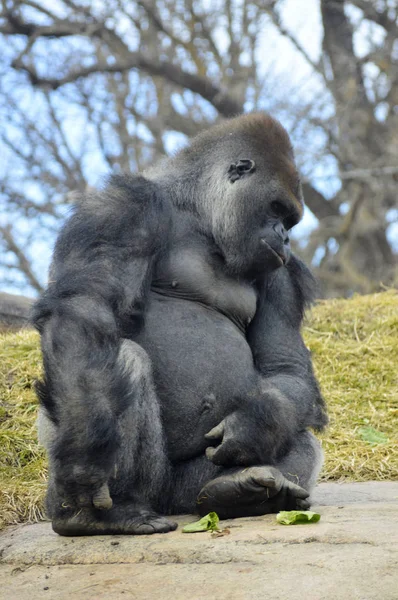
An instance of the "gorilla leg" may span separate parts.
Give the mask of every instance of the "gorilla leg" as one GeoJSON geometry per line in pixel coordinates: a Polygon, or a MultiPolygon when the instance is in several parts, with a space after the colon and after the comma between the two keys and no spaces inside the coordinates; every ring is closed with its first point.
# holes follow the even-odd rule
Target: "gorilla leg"
{"type": "Polygon", "coordinates": [[[201,516],[215,510],[222,519],[260,515],[277,512],[281,510],[307,509],[310,505],[307,499],[314,485],[322,464],[322,453],[319,442],[310,432],[304,431],[298,435],[295,443],[288,454],[274,466],[256,466],[225,469],[215,466],[203,456],[183,466],[178,466],[174,471],[176,486],[172,503],[168,512],[191,512],[196,501],[196,510],[201,516]],[[198,486],[208,477],[201,490],[198,486]]]}
{"type": "Polygon", "coordinates": [[[200,491],[207,483],[223,473],[234,471],[234,469],[227,469],[215,465],[203,455],[201,455],[195,458],[173,465],[170,480],[170,484],[164,497],[165,501],[158,509],[164,514],[181,514],[194,513],[198,512],[197,505],[197,498],[200,491]]]}
{"type": "Polygon", "coordinates": [[[75,507],[68,497],[61,497],[55,482],[56,473],[52,472],[51,444],[57,435],[57,426],[50,422],[42,410],[39,419],[39,436],[50,454],[50,482],[47,497],[47,511],[53,523],[53,530],[62,535],[131,534],[145,534],[167,532],[176,528],[176,524],[158,515],[154,509],[164,485],[168,480],[169,467],[165,449],[158,402],[153,385],[150,361],[145,351],[132,341],[124,340],[121,345],[118,360],[124,371],[130,378],[132,389],[136,391],[133,402],[118,417],[118,426],[120,442],[116,455],[114,475],[100,491],[105,510],[91,506],[75,507]]]}

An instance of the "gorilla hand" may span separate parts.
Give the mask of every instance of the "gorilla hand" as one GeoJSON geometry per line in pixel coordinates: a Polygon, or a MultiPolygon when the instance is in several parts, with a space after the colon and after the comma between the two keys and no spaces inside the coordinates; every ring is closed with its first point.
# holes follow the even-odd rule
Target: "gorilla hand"
{"type": "Polygon", "coordinates": [[[93,466],[75,464],[74,466],[64,467],[66,466],[58,467],[55,482],[57,495],[63,508],[75,508],[90,507],[102,510],[109,510],[113,504],[108,485],[108,476],[103,469],[93,466]]]}
{"type": "Polygon", "coordinates": [[[236,410],[228,416],[215,427],[205,435],[206,439],[215,443],[219,440],[218,446],[211,446],[206,449],[206,454],[207,458],[217,465],[228,466],[248,466],[268,463],[272,457],[273,452],[267,439],[268,429],[262,421],[257,419],[255,415],[246,410],[236,410]]]}

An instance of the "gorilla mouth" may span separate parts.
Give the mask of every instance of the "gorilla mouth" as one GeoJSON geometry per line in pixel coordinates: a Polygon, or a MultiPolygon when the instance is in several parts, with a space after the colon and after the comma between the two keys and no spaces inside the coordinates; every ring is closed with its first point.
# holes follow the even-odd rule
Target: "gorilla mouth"
{"type": "Polygon", "coordinates": [[[271,247],[271,245],[263,238],[262,237],[261,241],[263,245],[267,247],[271,252],[278,260],[280,262],[280,266],[286,264],[286,257],[282,254],[279,253],[271,247]]]}

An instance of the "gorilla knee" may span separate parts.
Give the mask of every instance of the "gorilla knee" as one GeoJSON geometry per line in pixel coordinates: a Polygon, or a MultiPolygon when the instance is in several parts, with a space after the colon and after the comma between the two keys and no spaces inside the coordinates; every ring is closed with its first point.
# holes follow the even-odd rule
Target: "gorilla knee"
{"type": "Polygon", "coordinates": [[[311,447],[311,450],[309,450],[309,455],[311,456],[313,468],[308,480],[307,487],[305,488],[311,491],[315,486],[324,461],[324,453],[320,442],[311,432],[307,432],[308,438],[308,442],[311,447]]]}
{"type": "Polygon", "coordinates": [[[127,370],[132,380],[136,382],[149,379],[152,375],[152,368],[151,361],[146,351],[136,343],[130,340],[123,340],[119,352],[119,356],[118,358],[122,367],[127,370]]]}

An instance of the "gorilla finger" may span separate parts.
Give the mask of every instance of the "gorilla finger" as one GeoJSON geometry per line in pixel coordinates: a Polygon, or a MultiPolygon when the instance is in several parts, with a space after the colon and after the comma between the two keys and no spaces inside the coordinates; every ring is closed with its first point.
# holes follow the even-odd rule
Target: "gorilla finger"
{"type": "Polygon", "coordinates": [[[303,510],[308,510],[311,506],[311,504],[308,500],[304,499],[298,499],[300,498],[296,499],[296,504],[297,508],[303,510]]]}
{"type": "Polygon", "coordinates": [[[212,461],[215,453],[216,452],[216,448],[212,447],[207,447],[205,451],[205,454],[207,459],[212,461]]]}
{"type": "Polygon", "coordinates": [[[206,456],[216,465],[221,466],[225,466],[229,465],[234,464],[234,460],[235,452],[228,443],[223,443],[215,448],[211,447],[206,449],[206,456]]]}
{"type": "Polygon", "coordinates": [[[287,482],[285,486],[286,491],[291,495],[297,498],[304,499],[308,498],[311,495],[308,491],[301,487],[287,480],[286,479],[287,482]]]}
{"type": "Polygon", "coordinates": [[[95,507],[102,510],[108,510],[112,507],[113,503],[112,499],[110,495],[109,488],[107,482],[92,496],[92,501],[95,507]]]}
{"type": "Polygon", "coordinates": [[[276,481],[274,477],[270,476],[267,477],[254,475],[252,478],[252,483],[254,486],[267,488],[271,488],[276,487],[276,481]]]}
{"type": "Polygon", "coordinates": [[[209,431],[204,437],[207,439],[218,439],[223,437],[225,428],[225,422],[221,421],[218,425],[209,431]]]}

